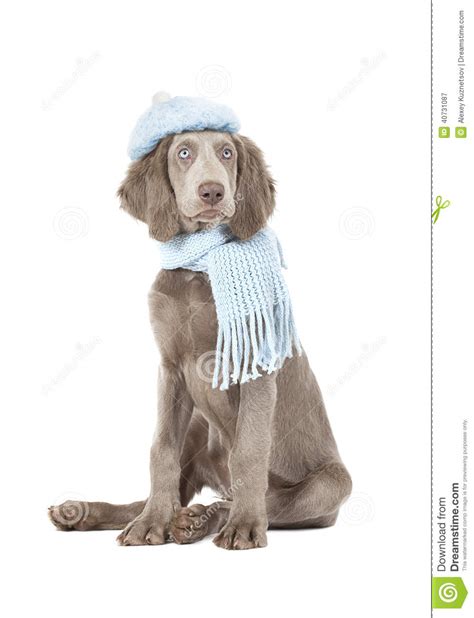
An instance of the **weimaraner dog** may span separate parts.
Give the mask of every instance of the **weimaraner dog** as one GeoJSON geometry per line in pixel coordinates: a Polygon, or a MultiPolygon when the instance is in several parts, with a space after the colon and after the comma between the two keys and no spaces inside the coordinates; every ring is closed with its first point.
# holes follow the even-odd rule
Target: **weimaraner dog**
{"type": "MultiPolygon", "coordinates": [[[[216,347],[217,318],[208,277],[203,273],[180,269],[159,271],[149,295],[151,325],[161,354],[157,427],[151,449],[151,491],[147,500],[124,505],[95,502],[88,503],[69,501],[49,509],[50,520],[61,530],[123,530],[117,539],[120,545],[158,545],[170,541],[182,544],[198,541],[207,535],[215,533],[214,544],[225,549],[245,549],[265,546],[267,528],[322,528],[335,524],[340,506],[351,492],[351,479],[340,458],[318,385],[304,353],[287,360],[280,370],[243,384],[233,384],[226,390],[213,389],[207,365],[216,347]],[[187,504],[205,486],[215,490],[221,498],[209,506],[187,504]]],[[[152,238],[165,242],[178,233],[207,229],[226,222],[237,237],[247,239],[264,227],[274,208],[274,185],[260,151],[251,140],[238,134],[204,131],[171,135],[162,140],[153,151],[132,164],[118,192],[123,210],[147,224],[152,238]]]]}

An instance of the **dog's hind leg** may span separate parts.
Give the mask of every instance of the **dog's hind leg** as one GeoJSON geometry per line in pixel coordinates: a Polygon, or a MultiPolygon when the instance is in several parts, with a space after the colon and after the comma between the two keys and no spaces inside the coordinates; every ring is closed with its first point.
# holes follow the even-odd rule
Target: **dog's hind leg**
{"type": "MultiPolygon", "coordinates": [[[[128,504],[113,504],[105,502],[90,502],[70,500],[57,506],[51,506],[48,511],[49,519],[61,531],[77,530],[81,531],[98,530],[122,530],[131,522],[142,513],[148,500],[139,501],[128,504]]],[[[193,420],[185,439],[181,464],[182,468],[179,491],[182,506],[186,506],[196,492],[198,494],[204,483],[196,476],[194,460],[198,462],[205,454],[205,447],[207,443],[207,434],[202,428],[203,423],[193,420]]]]}
{"type": "Polygon", "coordinates": [[[321,466],[309,474],[300,482],[291,486],[275,487],[269,489],[266,498],[267,510],[270,528],[294,528],[325,527],[333,525],[336,520],[340,506],[350,494],[352,486],[352,482],[349,474],[342,463],[335,461],[321,466]]]}
{"type": "Polygon", "coordinates": [[[181,508],[175,515],[171,523],[170,530],[171,537],[173,541],[179,544],[187,544],[196,542],[208,535],[218,533],[227,521],[230,509],[230,502],[226,501],[219,501],[206,506],[199,504],[194,504],[188,507],[181,508]]]}
{"type": "MultiPolygon", "coordinates": [[[[128,504],[113,504],[105,502],[90,502],[69,500],[57,506],[51,506],[48,510],[48,516],[57,529],[64,531],[75,530],[81,531],[98,530],[122,530],[132,521],[141,514],[146,504],[146,500],[139,501],[128,504]]],[[[195,484],[189,482],[188,476],[182,476],[180,489],[181,503],[184,507],[198,490],[195,484]]],[[[194,480],[194,476],[188,466],[187,474],[194,480]]]]}
{"type": "MultiPolygon", "coordinates": [[[[271,481],[266,497],[266,503],[269,522],[269,528],[320,528],[334,525],[341,505],[351,492],[352,481],[343,463],[336,461],[321,466],[298,483],[290,486],[272,486],[271,481]]],[[[193,543],[208,535],[218,533],[226,523],[228,518],[231,504],[228,500],[206,506],[197,504],[179,510],[171,522],[171,533],[174,541],[181,544],[193,543]]]]}
{"type": "MultiPolygon", "coordinates": [[[[69,500],[57,506],[51,506],[48,510],[49,518],[56,528],[63,531],[76,530],[80,531],[101,530],[122,530],[132,521],[141,514],[146,504],[146,500],[139,501],[128,504],[113,504],[105,502],[90,502],[69,500]]],[[[182,485],[180,489],[182,506],[187,505],[189,501],[197,490],[195,484],[191,487],[185,478],[182,478],[182,485]]]]}
{"type": "Polygon", "coordinates": [[[69,500],[58,506],[51,506],[48,511],[49,518],[54,525],[60,530],[66,531],[73,530],[85,531],[92,530],[121,530],[143,511],[146,501],[139,501],[124,505],[119,505],[102,502],[93,502],[75,501],[69,500]]]}
{"type": "MultiPolygon", "coordinates": [[[[325,527],[333,525],[337,518],[339,507],[351,492],[351,478],[342,463],[334,462],[320,467],[295,485],[283,487],[270,487],[267,493],[266,502],[270,528],[296,528],[325,527]]],[[[53,524],[60,530],[120,530],[141,513],[146,503],[145,500],[123,505],[118,505],[102,502],[68,501],[58,506],[51,506],[48,514],[53,524]]],[[[181,502],[183,506],[176,514],[172,522],[171,529],[175,541],[179,543],[192,543],[210,534],[218,532],[227,520],[231,502],[220,501],[207,506],[197,504],[187,508],[185,507],[196,489],[195,483],[206,484],[191,475],[191,481],[182,479],[181,492],[181,502]]]]}

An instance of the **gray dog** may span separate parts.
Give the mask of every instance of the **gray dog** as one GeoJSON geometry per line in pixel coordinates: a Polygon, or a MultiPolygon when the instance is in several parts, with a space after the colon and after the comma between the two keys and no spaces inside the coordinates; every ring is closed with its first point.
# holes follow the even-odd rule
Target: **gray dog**
{"type": "MultiPolygon", "coordinates": [[[[225,549],[246,549],[266,546],[266,529],[328,527],[335,523],[341,504],[351,492],[351,479],[340,458],[317,383],[305,354],[287,359],[281,369],[244,384],[236,384],[224,391],[212,388],[203,364],[216,347],[217,318],[209,281],[205,273],[180,269],[160,271],[148,295],[152,327],[161,355],[157,427],[151,450],[151,490],[147,500],[126,505],[95,502],[78,504],[70,501],[49,509],[50,520],[61,530],[123,530],[117,540],[122,545],[158,545],[170,540],[180,544],[191,543],[215,532],[214,544],[225,549]],[[199,504],[186,506],[204,486],[212,488],[223,498],[207,507],[199,504]]],[[[248,239],[265,225],[274,208],[274,185],[259,149],[249,139],[237,134],[206,130],[166,136],[151,152],[133,163],[119,191],[123,209],[148,225],[151,237],[164,242],[179,233],[211,228],[218,223],[227,223],[237,238],[248,239]]]]}

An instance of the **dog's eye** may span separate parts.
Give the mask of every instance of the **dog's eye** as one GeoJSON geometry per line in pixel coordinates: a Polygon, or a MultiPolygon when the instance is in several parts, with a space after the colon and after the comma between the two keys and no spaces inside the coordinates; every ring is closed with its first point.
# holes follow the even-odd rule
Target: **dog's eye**
{"type": "Polygon", "coordinates": [[[189,159],[191,155],[189,150],[186,148],[182,148],[178,153],[178,157],[181,159],[189,159]]]}
{"type": "Polygon", "coordinates": [[[231,158],[233,154],[232,150],[228,148],[224,148],[222,152],[222,157],[225,159],[229,159],[231,158]]]}

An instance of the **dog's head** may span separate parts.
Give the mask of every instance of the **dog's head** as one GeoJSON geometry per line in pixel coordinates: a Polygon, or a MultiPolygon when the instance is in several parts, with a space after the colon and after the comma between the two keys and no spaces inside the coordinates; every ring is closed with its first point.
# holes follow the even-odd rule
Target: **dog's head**
{"type": "Polygon", "coordinates": [[[209,229],[220,223],[227,223],[237,237],[247,239],[263,227],[273,210],[275,189],[260,150],[250,139],[239,135],[212,131],[197,131],[168,136],[161,141],[153,151],[131,164],[126,177],[118,190],[122,208],[135,217],[148,224],[151,237],[165,242],[180,232],[191,232],[201,229],[209,229]]]}

